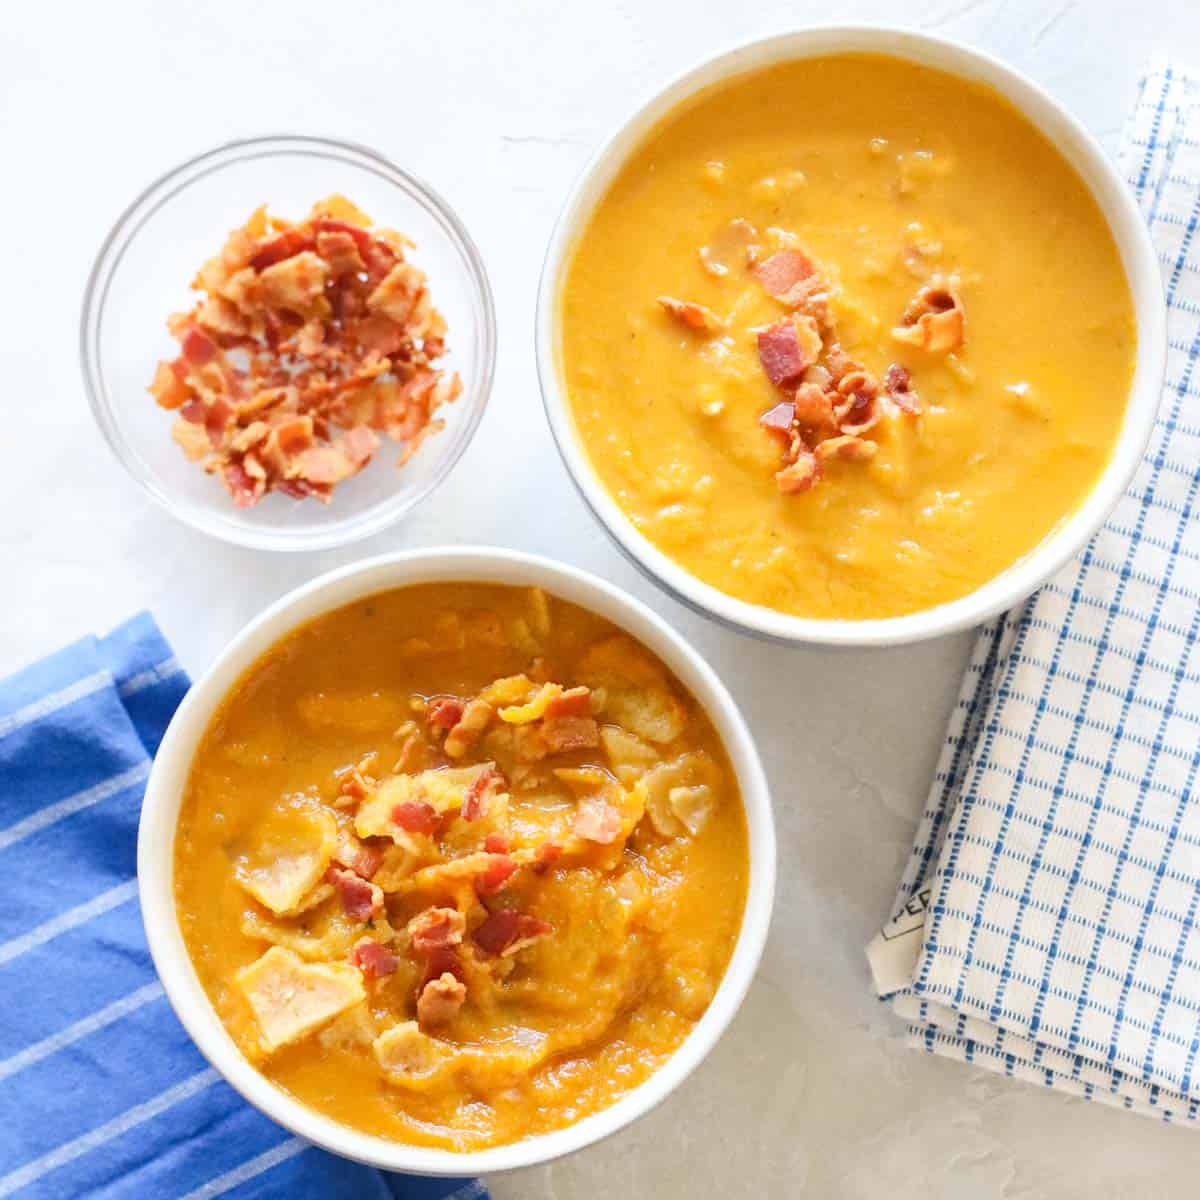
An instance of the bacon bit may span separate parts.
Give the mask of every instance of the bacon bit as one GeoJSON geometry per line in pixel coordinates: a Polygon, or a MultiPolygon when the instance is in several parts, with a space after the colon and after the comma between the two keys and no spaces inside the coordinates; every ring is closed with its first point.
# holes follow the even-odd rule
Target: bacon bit
{"type": "Polygon", "coordinates": [[[397,354],[403,350],[407,339],[404,325],[397,323],[383,313],[376,313],[354,322],[348,329],[349,336],[358,343],[365,353],[377,355],[381,357],[390,357],[397,354]]]}
{"type": "Polygon", "coordinates": [[[452,1020],[462,1008],[466,998],[466,985],[451,972],[445,972],[425,983],[419,994],[416,1007],[418,1025],[423,1027],[440,1025],[452,1020]]]}
{"type": "Polygon", "coordinates": [[[349,233],[338,231],[319,231],[316,240],[317,252],[326,262],[335,277],[350,273],[365,272],[365,264],[359,252],[356,240],[349,233]]]}
{"type": "Polygon", "coordinates": [[[464,915],[456,909],[445,907],[433,907],[425,910],[410,921],[407,927],[414,950],[423,954],[459,945],[463,940],[466,924],[464,915]]]}
{"type": "Polygon", "coordinates": [[[888,366],[885,374],[884,387],[889,398],[904,412],[915,415],[921,411],[917,394],[911,385],[911,377],[909,371],[902,365],[894,363],[888,366]]]}
{"type": "Polygon", "coordinates": [[[461,721],[466,706],[464,701],[451,697],[437,697],[429,702],[427,717],[429,724],[434,727],[448,731],[461,721]]]}
{"type": "Polygon", "coordinates": [[[774,432],[788,434],[795,418],[796,407],[792,402],[785,401],[776,405],[761,416],[758,421],[763,427],[774,432]]]}
{"type": "Polygon", "coordinates": [[[501,890],[518,868],[518,863],[506,854],[490,854],[488,863],[475,879],[475,890],[479,896],[490,896],[501,890]]]}
{"type": "Polygon", "coordinates": [[[531,869],[538,874],[545,874],[559,859],[563,853],[563,847],[557,843],[546,842],[538,847],[531,869]]]}
{"type": "Polygon", "coordinates": [[[510,839],[501,833],[490,833],[485,837],[484,844],[484,850],[489,853],[500,854],[509,854],[511,847],[510,839]]]}
{"type": "Polygon", "coordinates": [[[447,974],[464,981],[464,971],[460,960],[457,946],[446,946],[431,949],[425,957],[425,966],[419,988],[423,988],[429,981],[447,974]]]}
{"type": "Polygon", "coordinates": [[[203,401],[196,397],[191,397],[180,407],[180,415],[183,420],[193,424],[204,425],[206,420],[207,408],[203,401]]]}
{"type": "Polygon", "coordinates": [[[755,276],[766,292],[775,299],[790,307],[800,307],[820,283],[814,263],[806,254],[796,249],[788,249],[773,254],[757,265],[754,271],[755,276]]]}
{"type": "Polygon", "coordinates": [[[837,393],[847,398],[863,395],[873,399],[878,393],[879,385],[875,377],[865,370],[859,367],[855,367],[840,378],[837,385],[837,393]]]}
{"type": "Polygon", "coordinates": [[[219,346],[208,334],[194,325],[188,325],[181,341],[181,350],[183,358],[193,367],[202,367],[214,359],[219,353],[219,346]]]}
{"type": "Polygon", "coordinates": [[[372,791],[375,785],[375,780],[371,777],[364,774],[356,766],[345,773],[339,783],[339,795],[355,800],[362,800],[372,791]]]}
{"type": "Polygon", "coordinates": [[[573,824],[573,832],[577,837],[606,846],[616,840],[621,831],[621,820],[619,811],[611,805],[597,797],[585,797],[579,801],[573,824]]]}
{"type": "Polygon", "coordinates": [[[377,979],[393,974],[398,966],[398,957],[380,943],[373,939],[364,937],[355,944],[351,953],[350,960],[368,979],[377,979]]]}
{"type": "Polygon", "coordinates": [[[882,415],[875,396],[866,391],[852,393],[834,410],[834,417],[842,434],[858,435],[873,427],[880,420],[882,415]]]}
{"type": "Polygon", "coordinates": [[[222,399],[216,398],[207,408],[204,420],[205,429],[214,445],[218,445],[226,428],[234,416],[234,409],[222,399]]]}
{"type": "Polygon", "coordinates": [[[599,744],[599,731],[596,719],[589,717],[568,717],[548,718],[543,721],[542,734],[545,743],[550,753],[565,753],[571,751],[595,747],[599,744]]]}
{"type": "Polygon", "coordinates": [[[920,290],[903,314],[902,324],[892,330],[893,339],[912,345],[931,354],[943,354],[957,350],[963,344],[965,332],[965,314],[962,302],[951,283],[937,275],[920,290]]]}
{"type": "Polygon", "coordinates": [[[801,445],[798,449],[793,461],[777,472],[775,477],[779,491],[784,494],[795,494],[808,491],[821,476],[820,463],[811,452],[801,445]]]}
{"type": "Polygon", "coordinates": [[[313,235],[300,226],[285,230],[261,243],[250,264],[257,273],[288,258],[312,248],[313,242],[313,235]]]}
{"type": "Polygon", "coordinates": [[[507,782],[503,774],[495,768],[488,768],[475,777],[467,787],[460,811],[461,818],[469,822],[478,819],[486,814],[493,797],[507,788],[507,782]]]}
{"type": "Polygon", "coordinates": [[[775,386],[783,388],[796,384],[812,361],[806,354],[793,319],[785,318],[759,332],[757,339],[760,359],[768,377],[775,386]]]}
{"type": "Polygon", "coordinates": [[[392,820],[402,829],[409,833],[432,834],[440,825],[440,818],[436,809],[425,801],[415,800],[406,800],[396,805],[391,812],[392,820]]]}
{"type": "Polygon", "coordinates": [[[854,436],[837,436],[826,440],[817,445],[814,452],[819,461],[824,462],[837,458],[848,461],[865,461],[875,456],[878,448],[875,442],[854,436]]]}
{"type": "Polygon", "coordinates": [[[347,837],[337,847],[333,855],[333,861],[366,880],[371,880],[384,860],[384,850],[347,837]]]}
{"type": "Polygon", "coordinates": [[[358,876],[354,872],[331,866],[325,872],[325,881],[331,884],[338,893],[345,913],[353,919],[361,921],[367,921],[383,909],[383,893],[378,886],[358,876]]]}
{"type": "Polygon", "coordinates": [[[847,355],[838,342],[834,341],[827,348],[825,358],[825,365],[831,376],[831,382],[837,384],[849,372],[857,368],[857,364],[847,355]]]}
{"type": "Polygon", "coordinates": [[[800,429],[824,436],[836,432],[833,398],[816,383],[804,382],[797,390],[793,398],[795,424],[800,429]]]}
{"type": "Polygon", "coordinates": [[[347,236],[354,242],[360,254],[368,253],[372,242],[372,236],[368,230],[348,222],[329,217],[317,217],[313,222],[313,226],[319,233],[338,234],[347,236]]]}
{"type": "Polygon", "coordinates": [[[150,390],[163,408],[188,409],[185,420],[206,426],[213,446],[203,453],[194,436],[176,426],[172,434],[188,456],[222,479],[238,506],[251,505],[271,491],[328,502],[336,485],[367,467],[384,433],[402,445],[402,462],[441,424],[433,414],[461,393],[461,379],[436,367],[445,350],[446,324],[431,302],[424,273],[404,258],[405,239],[387,230],[362,228],[322,216],[320,206],[304,221],[291,226],[256,214],[247,225],[231,234],[224,251],[202,268],[193,287],[202,294],[189,313],[173,315],[167,324],[182,348],[180,358],[159,363],[150,390]],[[248,446],[248,427],[257,420],[265,424],[248,446]]]}
{"type": "Polygon", "coordinates": [[[458,721],[450,730],[445,740],[443,747],[447,755],[453,758],[461,757],[476,743],[495,715],[495,710],[491,704],[477,697],[466,704],[458,721]]]}
{"type": "Polygon", "coordinates": [[[725,322],[708,308],[702,305],[678,300],[668,296],[659,296],[656,301],[667,313],[690,330],[712,334],[724,330],[725,322]]]}
{"type": "Polygon", "coordinates": [[[488,955],[508,957],[554,931],[552,926],[534,915],[507,909],[499,909],[492,913],[472,932],[472,939],[481,950],[488,955]]]}
{"type": "Polygon", "coordinates": [[[569,689],[551,698],[547,704],[544,715],[548,719],[567,717],[590,717],[592,713],[590,688],[578,686],[569,689]]]}
{"type": "Polygon", "coordinates": [[[161,408],[170,410],[179,409],[189,398],[190,394],[186,384],[177,371],[174,364],[166,361],[160,361],[156,368],[155,375],[149,390],[161,408]]]}
{"type": "Polygon", "coordinates": [[[347,431],[340,439],[338,443],[355,472],[362,469],[368,462],[380,444],[379,438],[367,426],[357,426],[347,431]]]}
{"type": "Polygon", "coordinates": [[[238,463],[230,463],[222,470],[222,478],[234,501],[236,507],[242,508],[251,506],[260,499],[265,490],[264,480],[252,478],[244,467],[238,463]]]}

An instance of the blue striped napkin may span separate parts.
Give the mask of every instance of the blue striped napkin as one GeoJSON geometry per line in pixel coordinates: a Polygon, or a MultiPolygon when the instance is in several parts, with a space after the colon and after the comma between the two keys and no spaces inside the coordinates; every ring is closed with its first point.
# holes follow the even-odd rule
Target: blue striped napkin
{"type": "Polygon", "coordinates": [[[1163,266],[1169,313],[1168,375],[1157,425],[1135,480],[1108,523],[1079,557],[1029,602],[980,631],[913,850],[890,921],[867,949],[878,988],[908,1022],[912,1045],[1028,1081],[1169,1120],[1196,1123],[1200,1098],[1200,794],[1194,799],[1200,756],[1200,523],[1194,519],[1200,480],[1200,129],[1197,82],[1166,66],[1147,75],[1125,138],[1121,161],[1146,216],[1163,266]]]}
{"type": "Polygon", "coordinates": [[[468,1200],[488,1194],[478,1181],[394,1177],[332,1156],[288,1134],[241,1100],[197,1052],[169,1007],[145,946],[136,892],[135,849],[138,816],[150,760],[189,682],[151,618],[143,613],[103,639],[84,639],[0,683],[0,993],[5,999],[0,1032],[0,1197],[208,1200],[219,1196],[283,1200],[352,1197],[358,1200],[468,1200]]]}

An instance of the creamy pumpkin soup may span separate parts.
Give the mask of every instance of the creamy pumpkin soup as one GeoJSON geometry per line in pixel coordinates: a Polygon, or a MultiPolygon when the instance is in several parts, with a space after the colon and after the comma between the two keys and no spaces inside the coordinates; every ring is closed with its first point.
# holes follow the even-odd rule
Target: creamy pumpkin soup
{"type": "Polygon", "coordinates": [[[641,534],[701,580],[735,597],[790,614],[824,618],[879,618],[920,610],[967,594],[1033,549],[1082,502],[1107,463],[1123,417],[1137,342],[1129,289],[1109,227],[1080,177],[1038,131],[997,92],[944,73],[883,56],[848,55],[789,62],[717,85],[684,103],[646,136],[597,205],[572,251],[559,295],[560,365],[578,434],[600,479],[641,534]]]}
{"type": "Polygon", "coordinates": [[[564,1126],[613,1102],[664,1063],[704,1013],[723,975],[740,927],[748,876],[747,830],[735,775],[706,713],[650,652],[601,618],[535,589],[445,583],[381,593],[320,618],[283,639],[245,674],[216,713],[195,757],[174,846],[176,905],[185,940],[207,994],[241,1051],[275,1084],[341,1123],[400,1141],[466,1150],[499,1144],[564,1126]]]}

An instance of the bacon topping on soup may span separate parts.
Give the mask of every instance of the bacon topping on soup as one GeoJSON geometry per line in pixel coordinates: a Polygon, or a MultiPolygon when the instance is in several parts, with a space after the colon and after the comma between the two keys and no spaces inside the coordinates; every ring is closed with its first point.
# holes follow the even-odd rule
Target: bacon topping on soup
{"type": "MultiPolygon", "coordinates": [[[[535,1085],[547,1063],[580,1061],[631,1026],[625,1019],[646,1007],[646,1021],[672,1031],[667,1054],[703,1009],[718,982],[724,960],[709,958],[736,940],[738,897],[744,893],[744,830],[732,776],[703,714],[661,662],[635,639],[582,612],[533,589],[482,589],[505,593],[505,605],[466,606],[461,597],[482,585],[445,584],[452,601],[423,605],[405,622],[386,617],[387,593],[356,606],[351,626],[336,637],[305,639],[305,654],[335,642],[337,653],[284,708],[297,722],[294,765],[315,763],[311,786],[299,777],[237,830],[235,876],[243,937],[254,949],[229,972],[246,1002],[250,1057],[269,1077],[311,1057],[312,1068],[353,1066],[353,1096],[421,1122],[424,1103],[495,1103],[505,1090],[535,1085]],[[670,914],[713,906],[702,927],[715,930],[709,947],[670,914]],[[356,649],[382,673],[371,678],[353,659],[356,649]]],[[[239,765],[262,762],[252,738],[220,762],[221,777],[249,787],[239,765]]],[[[284,680],[297,663],[291,657],[279,664],[284,680]]],[[[339,250],[351,262],[352,239],[339,250]]]]}
{"type": "Polygon", "coordinates": [[[553,932],[553,926],[532,914],[499,908],[472,932],[472,939],[479,948],[489,955],[510,956],[538,940],[548,936],[553,932]]]}
{"type": "Polygon", "coordinates": [[[330,867],[325,874],[326,881],[332,885],[338,894],[346,914],[356,920],[367,921],[383,909],[383,894],[380,888],[372,882],[362,878],[351,871],[336,867],[330,867]]]}

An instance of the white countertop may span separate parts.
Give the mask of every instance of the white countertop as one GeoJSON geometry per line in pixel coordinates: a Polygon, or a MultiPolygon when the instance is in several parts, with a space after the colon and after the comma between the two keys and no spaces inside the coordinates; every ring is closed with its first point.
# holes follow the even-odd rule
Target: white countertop
{"type": "MultiPolygon", "coordinates": [[[[618,1196],[1075,1198],[1196,1195],[1200,1136],[906,1051],[897,1025],[872,997],[861,948],[887,909],[911,839],[970,637],[965,635],[898,651],[838,653],[772,648],[718,629],[668,600],[623,560],[585,510],[562,469],[542,416],[532,356],[534,298],[544,247],[566,189],[599,139],[656,83],[738,39],[829,18],[830,9],[807,0],[715,4],[696,0],[525,0],[521,3],[262,2],[72,4],[44,0],[9,14],[0,48],[0,111],[5,112],[0,363],[5,421],[0,426],[0,673],[149,606],[189,669],[198,673],[242,623],[289,588],[331,567],[392,548],[472,541],[536,550],[603,573],[640,595],[696,642],[729,685],[756,731],[774,791],[780,835],[780,885],[772,935],[760,974],[736,1023],[705,1065],[655,1113],[606,1143],[555,1164],[489,1181],[498,1200],[618,1196]],[[403,526],[341,552],[284,557],[229,548],[177,524],[142,495],[103,446],[88,414],[76,362],[78,304],[92,256],[115,215],[157,172],[229,136],[279,130],[335,134],[369,143],[431,181],[458,210],[481,247],[496,295],[501,342],[494,398],[474,444],[432,503],[403,526]]],[[[1016,64],[1074,110],[1112,150],[1146,58],[1174,48],[1200,62],[1200,6],[1187,0],[844,1],[836,18],[901,21],[971,42],[1016,64]]]]}

